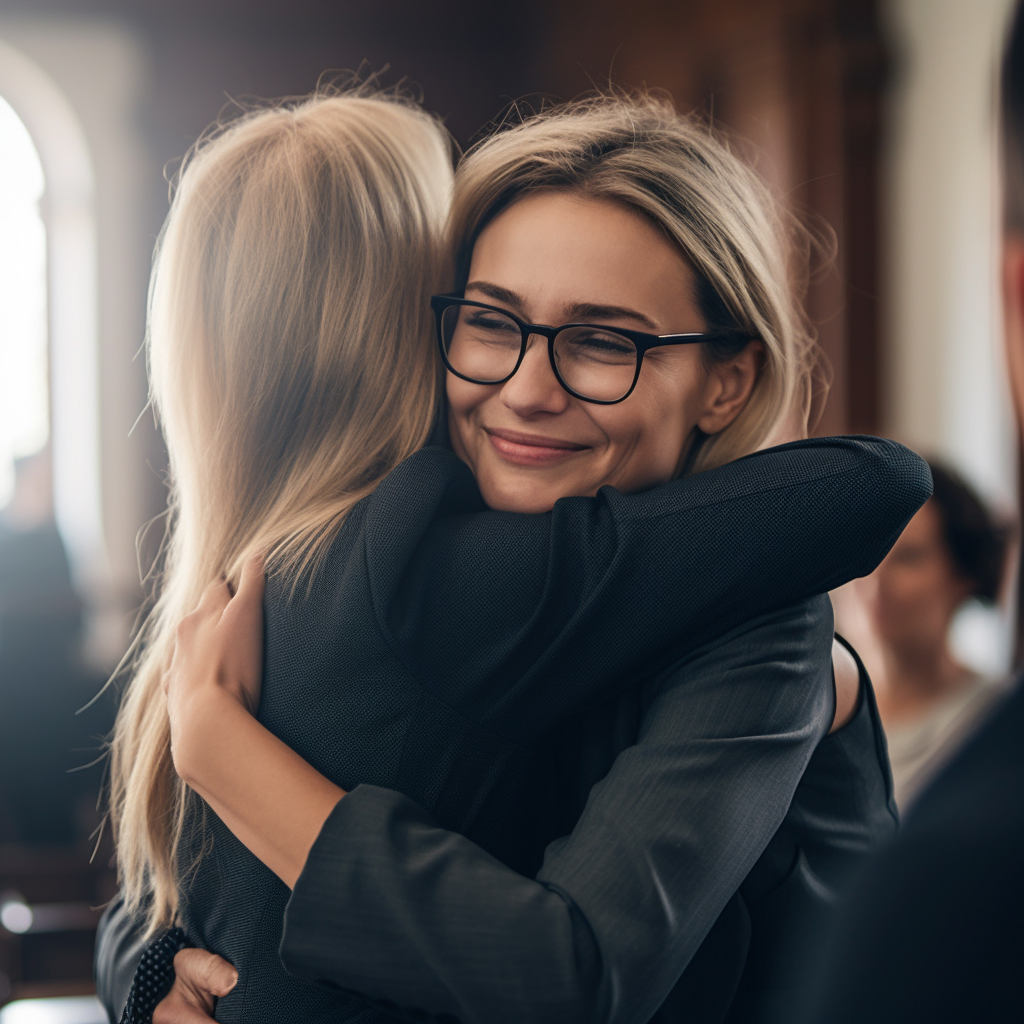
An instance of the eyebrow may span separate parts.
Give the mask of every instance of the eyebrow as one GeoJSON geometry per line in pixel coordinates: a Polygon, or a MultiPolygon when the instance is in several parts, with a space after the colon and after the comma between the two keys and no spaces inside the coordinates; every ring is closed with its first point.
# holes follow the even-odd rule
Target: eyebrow
{"type": "MultiPolygon", "coordinates": [[[[631,308],[608,304],[586,303],[574,303],[566,307],[565,314],[568,322],[585,321],[583,322],[626,319],[639,323],[654,333],[660,333],[660,327],[651,318],[640,312],[631,308]]],[[[510,289],[485,281],[470,281],[465,287],[466,292],[472,290],[483,294],[490,298],[521,310],[525,307],[525,300],[521,295],[510,289]]]]}

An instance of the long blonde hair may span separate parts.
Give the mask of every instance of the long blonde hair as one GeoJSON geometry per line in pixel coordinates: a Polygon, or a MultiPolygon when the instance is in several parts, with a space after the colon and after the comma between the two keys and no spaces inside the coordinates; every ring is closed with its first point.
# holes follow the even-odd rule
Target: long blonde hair
{"type": "MultiPolygon", "coordinates": [[[[723,464],[765,445],[784,419],[805,433],[818,354],[799,301],[801,288],[791,243],[809,238],[752,169],[739,160],[707,125],[677,113],[669,101],[646,93],[596,95],[545,110],[487,137],[468,152],[457,168],[451,230],[457,255],[457,286],[466,284],[473,247],[481,231],[502,211],[531,191],[553,189],[620,201],[643,213],[680,247],[697,276],[697,302],[710,330],[734,328],[763,342],[765,356],[751,398],[739,416],[722,432],[704,439],[689,467],[693,472],[723,464]]],[[[737,348],[704,346],[705,360],[727,359],[737,348]]]]}
{"type": "Polygon", "coordinates": [[[450,276],[442,240],[452,187],[451,147],[439,123],[408,102],[362,92],[308,99],[251,112],[200,141],[184,165],[157,249],[151,281],[147,345],[152,399],[169,450],[171,483],[166,552],[158,600],[137,637],[133,676],[122,701],[111,744],[110,806],[121,884],[130,909],[145,904],[152,930],[173,920],[178,907],[178,847],[190,797],[173,769],[162,680],[172,658],[176,623],[195,606],[205,585],[220,575],[235,579],[246,555],[266,551],[277,570],[297,577],[320,559],[349,510],[397,464],[425,443],[439,408],[441,373],[431,335],[428,299],[450,276]]]}

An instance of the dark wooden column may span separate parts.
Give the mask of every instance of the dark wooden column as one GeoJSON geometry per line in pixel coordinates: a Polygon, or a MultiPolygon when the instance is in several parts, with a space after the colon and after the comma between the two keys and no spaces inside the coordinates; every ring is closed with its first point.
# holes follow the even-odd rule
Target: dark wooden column
{"type": "Polygon", "coordinates": [[[563,97],[611,82],[627,87],[644,86],[669,90],[681,110],[700,109],[709,119],[739,136],[738,148],[785,197],[823,245],[811,256],[806,306],[835,377],[817,432],[876,431],[879,423],[880,321],[878,313],[878,250],[880,129],[887,63],[876,0],[692,0],[686,3],[639,0],[624,6],[615,0],[570,0],[557,8],[540,62],[543,74],[563,97]]]}

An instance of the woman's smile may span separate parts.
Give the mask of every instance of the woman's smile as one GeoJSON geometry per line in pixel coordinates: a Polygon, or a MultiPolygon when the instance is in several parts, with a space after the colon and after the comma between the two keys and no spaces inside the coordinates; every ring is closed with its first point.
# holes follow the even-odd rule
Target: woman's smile
{"type": "Polygon", "coordinates": [[[566,460],[588,450],[590,446],[556,438],[510,430],[484,427],[483,431],[487,436],[499,457],[513,464],[522,466],[539,465],[548,465],[566,460]]]}

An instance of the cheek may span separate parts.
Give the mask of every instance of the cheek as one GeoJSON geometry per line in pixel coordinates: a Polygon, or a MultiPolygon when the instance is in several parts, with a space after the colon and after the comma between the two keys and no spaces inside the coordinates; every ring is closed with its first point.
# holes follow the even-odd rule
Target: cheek
{"type": "Polygon", "coordinates": [[[487,389],[463,381],[449,373],[446,382],[446,393],[450,439],[457,454],[464,458],[466,453],[465,448],[471,436],[471,423],[473,415],[485,398],[487,389]]]}
{"type": "Polygon", "coordinates": [[[663,479],[669,479],[677,473],[690,442],[700,414],[704,397],[702,375],[690,360],[683,358],[663,361],[645,360],[638,388],[622,406],[629,406],[621,431],[622,436],[632,434],[637,456],[651,467],[664,474],[663,479]]]}
{"type": "Polygon", "coordinates": [[[624,476],[621,484],[633,488],[646,487],[672,479],[677,475],[694,426],[693,417],[689,415],[686,404],[678,395],[660,396],[649,393],[640,396],[635,393],[619,406],[596,407],[591,415],[607,438],[609,449],[624,476]]]}
{"type": "Polygon", "coordinates": [[[469,404],[471,394],[468,383],[461,380],[450,373],[446,373],[446,379],[445,386],[447,403],[450,414],[454,416],[460,416],[464,414],[469,404]]]}
{"type": "Polygon", "coordinates": [[[927,610],[930,603],[931,587],[930,573],[918,570],[908,572],[901,582],[902,586],[897,590],[896,595],[903,607],[912,612],[920,613],[927,610]]]}

